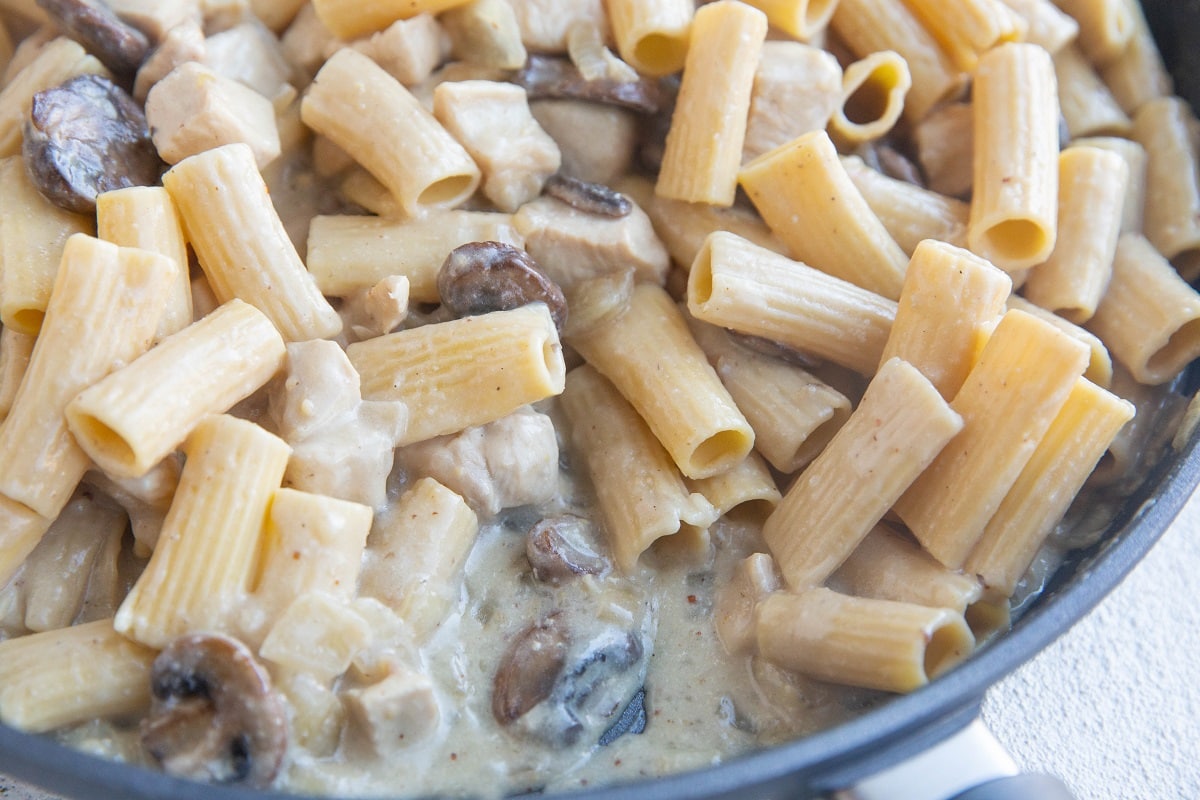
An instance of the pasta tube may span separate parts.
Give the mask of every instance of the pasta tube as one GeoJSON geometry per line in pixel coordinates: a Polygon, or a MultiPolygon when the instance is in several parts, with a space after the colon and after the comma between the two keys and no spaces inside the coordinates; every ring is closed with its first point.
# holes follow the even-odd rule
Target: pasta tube
{"type": "Polygon", "coordinates": [[[362,398],[370,400],[400,400],[407,404],[411,416],[401,446],[491,422],[527,404],[561,393],[566,370],[558,335],[546,306],[539,303],[508,311],[499,311],[405,330],[350,345],[345,352],[362,379],[362,398]]]}
{"type": "Polygon", "coordinates": [[[643,0],[608,0],[605,4],[618,51],[623,59],[644,75],[661,76],[677,72],[683,69],[689,49],[689,41],[695,6],[691,0],[656,0],[650,3],[643,0]]]}
{"type": "MultiPolygon", "coordinates": [[[[734,202],[755,74],[768,27],[765,15],[750,6],[731,0],[720,0],[703,6],[696,12],[687,59],[655,189],[657,195],[679,200],[729,206],[734,202]]],[[[658,3],[638,3],[647,8],[657,7],[658,3]]]]}
{"type": "Polygon", "coordinates": [[[776,28],[801,41],[808,42],[816,39],[825,31],[837,7],[838,0],[745,0],[747,4],[756,7],[765,13],[772,27],[776,28]]]}
{"type": "Polygon", "coordinates": [[[134,249],[126,249],[77,233],[67,240],[42,328],[5,424],[0,429],[0,492],[51,519],[58,515],[91,463],[70,434],[64,415],[65,406],[83,389],[149,348],[169,289],[162,256],[134,249]]]}
{"type": "Polygon", "coordinates": [[[382,30],[397,20],[410,18],[425,13],[433,14],[465,4],[469,0],[314,0],[313,7],[321,23],[339,38],[349,40],[382,30]]]}
{"type": "Polygon", "coordinates": [[[251,305],[234,299],[81,393],[66,408],[67,422],[78,443],[100,467],[113,476],[130,478],[141,476],[181,444],[205,415],[224,412],[265,384],[282,366],[287,347],[269,319],[251,305]]]}
{"type": "Polygon", "coordinates": [[[787,246],[792,257],[839,278],[893,300],[899,296],[907,259],[903,251],[892,238],[849,177],[828,134],[815,130],[756,159],[745,166],[739,176],[741,184],[769,227],[787,246]]]}
{"type": "Polygon", "coordinates": [[[841,565],[899,497],[963,426],[963,420],[947,405],[934,386],[911,365],[894,358],[880,367],[855,411],[817,458],[804,470],[763,526],[763,536],[788,586],[797,591],[821,584],[841,565]]]}
{"type": "Polygon", "coordinates": [[[1034,316],[1012,309],[1003,316],[951,406],[963,419],[963,428],[897,502],[893,508],[929,553],[949,568],[960,568],[1066,399],[1088,362],[1088,350],[1077,340],[1034,316]]]}
{"type": "Polygon", "coordinates": [[[708,236],[689,273],[687,296],[688,311],[698,319],[734,330],[775,340],[867,375],[875,373],[897,310],[895,302],[761,247],[731,233],[718,231],[708,236]]]}
{"type": "Polygon", "coordinates": [[[956,66],[965,72],[973,72],[981,54],[1002,43],[1023,40],[1027,25],[1021,17],[998,0],[960,0],[947,4],[939,0],[906,0],[907,5],[938,42],[956,66]]]}
{"type": "Polygon", "coordinates": [[[690,333],[683,315],[665,290],[649,283],[635,287],[625,312],[590,329],[585,336],[571,338],[570,343],[593,367],[610,380],[644,419],[684,475],[690,478],[704,478],[719,474],[745,459],[754,444],[754,433],[690,333]],[[648,342],[655,342],[653,350],[644,346],[648,342]]]}
{"type": "Polygon", "coordinates": [[[910,603],[851,597],[821,587],[796,594],[775,591],[760,603],[758,610],[757,639],[759,655],[777,665],[824,681],[894,692],[907,692],[919,688],[965,659],[974,650],[974,639],[962,615],[946,608],[931,608],[910,603]]]}
{"type": "Polygon", "coordinates": [[[830,129],[839,141],[851,146],[883,137],[893,128],[900,118],[906,96],[911,87],[911,76],[903,58],[892,50],[874,53],[847,66],[843,74],[842,101],[829,123],[830,129]]]}
{"type": "Polygon", "coordinates": [[[1184,254],[1200,250],[1200,156],[1196,155],[1200,142],[1200,125],[1184,101],[1177,98],[1165,98],[1146,102],[1134,116],[1133,138],[1143,147],[1147,155],[1147,164],[1143,228],[1146,238],[1170,261],[1184,254]]]}
{"type": "Polygon", "coordinates": [[[218,147],[184,159],[163,175],[163,184],[175,202],[184,221],[187,235],[214,293],[222,304],[237,297],[260,310],[272,321],[286,341],[302,341],[333,336],[341,331],[342,320],[320,293],[313,279],[307,272],[278,215],[248,145],[235,144],[218,147]]]}
{"type": "Polygon", "coordinates": [[[1058,152],[1058,102],[1053,62],[1042,48],[1027,44],[1006,44],[991,50],[980,61],[973,88],[974,124],[974,187],[968,233],[970,249],[1010,272],[1042,263],[1052,252],[1057,236],[1058,152]]]}

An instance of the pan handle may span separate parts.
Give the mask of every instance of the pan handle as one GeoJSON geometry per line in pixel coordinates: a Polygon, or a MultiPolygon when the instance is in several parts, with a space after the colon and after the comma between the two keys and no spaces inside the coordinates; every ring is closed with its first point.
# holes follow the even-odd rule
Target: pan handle
{"type": "Polygon", "coordinates": [[[1074,796],[1061,781],[1052,776],[1036,774],[1020,774],[1014,761],[981,721],[977,717],[965,727],[928,749],[859,781],[852,786],[834,793],[830,800],[1074,800],[1074,796]]]}

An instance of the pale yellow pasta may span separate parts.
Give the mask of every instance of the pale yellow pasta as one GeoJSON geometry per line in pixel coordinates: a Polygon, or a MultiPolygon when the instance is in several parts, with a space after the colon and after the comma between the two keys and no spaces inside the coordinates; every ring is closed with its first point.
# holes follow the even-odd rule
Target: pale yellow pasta
{"type": "Polygon", "coordinates": [[[281,482],[290,452],[287,443],[253,423],[223,414],[206,417],[190,435],[184,449],[187,459],[152,557],[116,614],[114,625],[121,634],[152,647],[162,647],[181,634],[199,631],[237,632],[243,605],[255,579],[264,526],[272,497],[281,482]]]}
{"type": "Polygon", "coordinates": [[[1200,249],[1200,157],[1196,154],[1200,143],[1200,125],[1186,103],[1177,97],[1151,100],[1142,105],[1134,116],[1133,138],[1143,147],[1147,155],[1147,163],[1143,226],[1144,234],[1165,257],[1172,260],[1200,249]]]}
{"type": "Polygon", "coordinates": [[[288,342],[335,336],[341,329],[341,319],[322,295],[305,268],[280,219],[249,147],[241,143],[218,147],[184,159],[163,175],[163,184],[179,209],[188,239],[219,302],[238,298],[256,307],[268,317],[288,342]]]}
{"type": "Polygon", "coordinates": [[[131,187],[99,194],[96,201],[97,238],[125,247],[134,247],[158,253],[171,259],[171,296],[160,323],[157,338],[162,339],[192,323],[193,317],[187,245],[178,211],[168,192],[161,187],[131,187]]]}
{"type": "Polygon", "coordinates": [[[755,431],[755,448],[779,471],[790,474],[800,469],[820,453],[849,416],[852,407],[849,399],[808,372],[779,359],[757,353],[736,344],[724,330],[689,316],[689,327],[733,399],[755,431]]]}
{"type": "Polygon", "coordinates": [[[1003,316],[951,406],[963,419],[963,428],[897,502],[894,509],[928,552],[949,568],[959,569],[1062,405],[1089,360],[1087,349],[1077,340],[1026,312],[1010,310],[1003,316]]]}
{"type": "Polygon", "coordinates": [[[912,86],[907,96],[904,115],[912,123],[922,118],[935,106],[954,95],[964,83],[962,74],[932,35],[921,23],[903,0],[840,0],[832,18],[832,29],[859,59],[875,52],[890,50],[898,52],[906,61],[912,80],[912,86]]]}
{"type": "Polygon", "coordinates": [[[1081,342],[1089,351],[1089,362],[1083,377],[1102,387],[1108,388],[1114,379],[1114,370],[1112,357],[1104,343],[1092,332],[1069,321],[1060,316],[1029,301],[1020,295],[1015,293],[1009,296],[1007,303],[1008,309],[1017,309],[1035,316],[1081,342]]]}
{"type": "Polygon", "coordinates": [[[432,478],[421,478],[402,494],[389,518],[380,520],[363,568],[360,591],[363,596],[376,598],[386,604],[408,623],[418,640],[428,637],[444,618],[458,594],[458,575],[478,532],[478,519],[464,499],[432,478]]]}
{"type": "Polygon", "coordinates": [[[759,655],[772,663],[820,680],[893,692],[908,692],[919,688],[965,659],[974,649],[974,639],[962,615],[952,610],[886,600],[851,597],[821,587],[800,593],[774,592],[758,605],[757,642],[759,655]]]}
{"type": "Polygon", "coordinates": [[[1077,21],[1079,25],[1078,43],[1087,56],[1094,64],[1103,65],[1114,60],[1125,50],[1136,29],[1135,20],[1131,12],[1131,4],[1121,0],[1054,0],[1058,6],[1077,21]]]}
{"type": "Polygon", "coordinates": [[[73,77],[84,74],[110,75],[97,58],[87,54],[81,45],[65,37],[59,37],[46,44],[35,57],[10,79],[0,90],[0,156],[5,157],[20,154],[23,139],[22,126],[29,113],[34,94],[62,83],[73,77]]]}
{"type": "Polygon", "coordinates": [[[15,156],[0,160],[0,322],[7,329],[36,336],[41,326],[65,242],[74,233],[94,233],[94,225],[88,217],[67,211],[48,202],[29,181],[21,157],[15,156]]]}
{"type": "Polygon", "coordinates": [[[973,87],[974,127],[974,188],[968,234],[970,249],[1009,272],[1039,264],[1050,255],[1056,240],[1057,201],[1058,105],[1053,62],[1045,50],[1033,44],[1005,44],[988,52],[980,61],[973,87]]]}
{"type": "Polygon", "coordinates": [[[879,51],[849,64],[843,74],[842,102],[828,123],[834,137],[847,147],[880,138],[887,134],[899,121],[912,80],[905,60],[895,51],[879,51]]]}
{"type": "Polygon", "coordinates": [[[1098,135],[1126,135],[1130,130],[1132,123],[1102,80],[1078,48],[1072,45],[1063,48],[1053,55],[1058,87],[1059,106],[1070,138],[1098,135]]]}
{"type": "Polygon", "coordinates": [[[1133,114],[1145,103],[1154,99],[1170,96],[1173,92],[1173,81],[1164,64],[1160,53],[1145,18],[1140,2],[1136,0],[1121,0],[1128,12],[1134,29],[1124,49],[1111,61],[1101,68],[1101,75],[1114,96],[1128,114],[1133,114]]]}
{"type": "Polygon", "coordinates": [[[964,572],[979,576],[989,590],[1007,596],[1014,592],[1018,581],[1026,572],[1046,538],[1063,515],[1121,428],[1133,417],[1135,409],[1131,403],[1081,378],[1076,382],[1064,404],[972,550],[964,565],[964,572]]]}
{"type": "Polygon", "coordinates": [[[801,41],[814,41],[825,31],[840,0],[746,0],[747,4],[756,7],[765,13],[771,26],[801,41]]]}
{"type": "Polygon", "coordinates": [[[472,0],[438,15],[437,21],[451,43],[451,52],[454,57],[471,64],[505,70],[521,69],[527,59],[527,52],[522,41],[516,16],[508,0],[472,0]]]}
{"type": "Polygon", "coordinates": [[[797,591],[822,584],[843,562],[908,487],[964,425],[931,383],[913,366],[899,359],[891,359],[880,367],[856,409],[827,446],[800,475],[763,526],[763,536],[788,586],[797,591]]]}
{"type": "Polygon", "coordinates": [[[598,371],[611,381],[642,417],[687,478],[706,478],[727,470],[747,457],[754,443],[754,433],[690,333],[685,318],[665,290],[652,284],[635,285],[626,312],[590,329],[585,336],[572,338],[569,343],[598,371]],[[654,349],[645,348],[645,342],[655,342],[654,349]]]}
{"type": "Polygon", "coordinates": [[[451,210],[431,213],[418,220],[384,219],[366,216],[319,216],[312,219],[307,243],[308,267],[320,290],[327,295],[344,296],[369,288],[388,276],[401,275],[408,278],[410,297],[414,302],[439,302],[436,274],[451,251],[461,245],[477,241],[498,241],[522,248],[524,240],[513,225],[511,215],[492,212],[451,210]]]}
{"type": "Polygon", "coordinates": [[[463,148],[404,86],[365,55],[346,47],[326,61],[304,97],[301,108],[303,122],[341,147],[390,190],[406,213],[411,216],[427,210],[458,206],[472,195],[482,179],[479,168],[463,148]]]}
{"type": "Polygon", "coordinates": [[[26,558],[35,548],[49,528],[52,520],[44,517],[20,503],[0,494],[0,587],[7,583],[20,568],[26,558]]]}
{"type": "Polygon", "coordinates": [[[403,218],[407,216],[403,209],[389,190],[362,167],[353,164],[346,172],[338,187],[338,191],[345,200],[359,206],[371,213],[382,217],[403,218]]]}
{"type": "Polygon", "coordinates": [[[435,14],[464,4],[469,0],[315,0],[312,4],[317,16],[323,25],[336,36],[343,39],[351,39],[382,30],[397,20],[406,19],[425,13],[435,14]]]}
{"type": "Polygon", "coordinates": [[[895,302],[754,244],[734,234],[721,231],[710,234],[689,273],[687,303],[690,314],[705,322],[778,341],[870,376],[875,372],[897,310],[895,302]]]}
{"type": "Polygon", "coordinates": [[[223,413],[261,387],[281,368],[287,348],[269,319],[252,306],[235,298],[195,323],[162,341],[158,346],[83,391],[66,408],[67,421],[77,442],[101,468],[117,478],[142,476],[183,442],[198,423],[208,414],[223,413]]]}
{"type": "Polygon", "coordinates": [[[689,43],[695,6],[690,0],[606,0],[605,5],[618,51],[623,59],[639,71],[648,75],[659,76],[681,71],[689,50],[689,43]]]}
{"type": "Polygon", "coordinates": [[[792,257],[839,278],[893,300],[899,295],[907,258],[849,177],[828,134],[815,130],[750,162],[740,172],[739,181],[769,227],[787,246],[792,257]]]}
{"type": "Polygon", "coordinates": [[[1093,147],[1117,153],[1126,163],[1129,177],[1122,215],[1120,233],[1143,232],[1143,215],[1146,186],[1148,156],[1144,148],[1134,140],[1117,137],[1085,137],[1074,141],[1072,145],[1093,147]]]}
{"type": "Polygon", "coordinates": [[[402,444],[412,443],[496,420],[527,404],[561,393],[565,371],[562,350],[554,324],[544,304],[535,304],[508,311],[498,311],[401,331],[350,345],[345,352],[362,378],[363,399],[400,400],[408,405],[410,416],[402,444]]]}
{"type": "Polygon", "coordinates": [[[1027,27],[1024,19],[999,0],[958,0],[948,3],[937,0],[906,0],[907,5],[938,42],[956,66],[965,72],[972,72],[976,67],[981,54],[1001,43],[1023,40],[1027,27]]]}
{"type": "Polygon", "coordinates": [[[1105,343],[1115,357],[1139,382],[1155,385],[1164,383],[1175,376],[1200,354],[1200,295],[1187,284],[1146,238],[1136,234],[1125,234],[1118,241],[1109,286],[1087,327],[1105,343]]]}
{"type": "Polygon", "coordinates": [[[150,347],[169,290],[162,256],[134,249],[124,249],[79,233],[67,239],[44,322],[5,425],[0,428],[0,492],[51,519],[62,509],[91,462],[70,434],[62,411],[78,392],[150,347]]]}
{"type": "Polygon", "coordinates": [[[157,652],[130,640],[114,631],[111,618],[72,627],[14,638],[0,643],[0,720],[20,730],[39,733],[99,718],[140,712],[148,707],[151,699],[151,666],[157,652]]]}
{"type": "Polygon", "coordinates": [[[561,403],[571,425],[572,444],[583,458],[594,487],[608,542],[618,567],[628,573],[635,570],[640,555],[657,540],[678,534],[685,525],[704,530],[717,519],[717,510],[701,495],[690,491],[674,462],[642,418],[610,381],[588,364],[569,372],[561,403]]]}
{"type": "Polygon", "coordinates": [[[886,175],[870,167],[858,156],[849,156],[841,159],[845,170],[867,203],[891,236],[910,258],[920,242],[927,239],[934,239],[959,247],[966,247],[969,205],[962,201],[886,175]]]}
{"type": "Polygon", "coordinates": [[[35,340],[34,336],[22,333],[11,327],[2,327],[0,331],[0,425],[4,421],[10,410],[21,380],[27,368],[35,340]]]}
{"type": "Polygon", "coordinates": [[[765,461],[755,452],[751,452],[744,460],[722,473],[706,478],[684,481],[692,491],[703,496],[722,517],[739,508],[751,509],[750,513],[763,517],[781,500],[781,494],[765,461]]]}
{"type": "Polygon", "coordinates": [[[1025,298],[1080,325],[1091,317],[1108,286],[1121,225],[1128,182],[1128,168],[1123,158],[1115,153],[1097,148],[1073,146],[1060,153],[1058,236],[1054,250],[1049,259],[1032,270],[1022,288],[1025,298]]]}
{"type": "Polygon", "coordinates": [[[970,252],[936,240],[926,240],[918,245],[909,264],[895,319],[881,361],[898,357],[916,366],[948,401],[955,397],[973,366],[993,326],[1005,310],[1005,303],[1011,292],[1012,281],[1005,273],[970,252]]]}
{"type": "MultiPolygon", "coordinates": [[[[692,27],[686,65],[666,142],[655,190],[660,196],[691,202],[702,202],[725,206],[732,205],[735,197],[754,78],[768,26],[765,15],[752,7],[733,0],[721,0],[698,8],[692,27]]],[[[636,3],[653,8],[657,3],[636,3]]]]}
{"type": "Polygon", "coordinates": [[[1050,0],[1003,0],[1001,1],[1025,20],[1026,30],[1024,41],[1041,46],[1052,54],[1076,40],[1079,30],[1078,22],[1062,11],[1050,0]]]}

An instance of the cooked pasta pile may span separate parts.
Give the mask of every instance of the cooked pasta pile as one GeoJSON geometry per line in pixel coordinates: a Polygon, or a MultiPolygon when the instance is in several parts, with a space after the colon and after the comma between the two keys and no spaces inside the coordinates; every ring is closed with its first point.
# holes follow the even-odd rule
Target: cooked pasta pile
{"type": "Polygon", "coordinates": [[[563,0],[169,0],[0,0],[0,715],[4,724],[190,779],[331,794],[508,793],[630,780],[696,767],[815,731],[937,678],[1003,630],[1063,551],[1086,543],[1165,446],[1187,401],[1172,387],[1200,351],[1198,122],[1173,88],[1134,0],[563,0]]]}

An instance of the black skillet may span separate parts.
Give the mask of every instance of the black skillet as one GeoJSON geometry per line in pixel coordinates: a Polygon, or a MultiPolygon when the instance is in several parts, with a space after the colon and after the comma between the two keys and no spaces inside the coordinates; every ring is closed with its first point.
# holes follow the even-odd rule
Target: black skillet
{"type": "MultiPolygon", "coordinates": [[[[1099,603],[1143,557],[1168,527],[1200,481],[1200,439],[1194,438],[1181,450],[1168,453],[1124,506],[1101,544],[1071,556],[1056,573],[1048,588],[1007,633],[953,671],[913,694],[897,697],[847,723],[794,742],[740,757],[716,767],[650,781],[570,794],[572,800],[664,800],[809,798],[833,794],[925,755],[973,730],[985,691],[1041,651],[1099,603]]],[[[0,725],[0,771],[79,800],[299,800],[297,796],[196,784],[72,751],[46,737],[26,735],[0,725]]],[[[1177,91],[1198,108],[1200,101],[1200,0],[1144,0],[1143,5],[1177,83],[1177,91]]],[[[997,779],[961,793],[937,795],[939,800],[1052,800],[1069,796],[1059,784],[1036,775],[997,779]]],[[[896,797],[903,787],[898,786],[869,797],[896,797]]],[[[1200,365],[1191,366],[1191,383],[1200,383],[1200,365]]]]}

